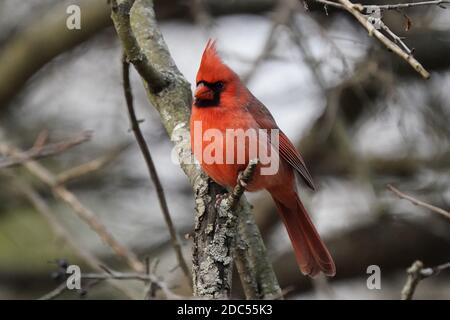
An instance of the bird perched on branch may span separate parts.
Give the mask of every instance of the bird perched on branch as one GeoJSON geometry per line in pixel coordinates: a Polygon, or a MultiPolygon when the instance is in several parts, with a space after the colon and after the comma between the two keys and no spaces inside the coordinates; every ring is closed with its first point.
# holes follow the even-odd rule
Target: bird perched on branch
{"type": "Polygon", "coordinates": [[[223,63],[217,52],[214,41],[209,40],[204,51],[196,79],[196,87],[191,117],[191,140],[193,153],[206,173],[216,182],[230,189],[235,186],[241,173],[255,156],[261,159],[264,154],[269,161],[259,163],[251,180],[245,187],[247,191],[255,191],[265,189],[270,193],[276,205],[279,214],[288,232],[300,270],[306,275],[314,276],[321,272],[328,276],[335,276],[335,264],[328,250],[322,241],[298,195],[295,180],[296,171],[308,187],[314,190],[314,184],[303,159],[288,138],[278,127],[270,112],[248,89],[233,70],[223,63]]]}

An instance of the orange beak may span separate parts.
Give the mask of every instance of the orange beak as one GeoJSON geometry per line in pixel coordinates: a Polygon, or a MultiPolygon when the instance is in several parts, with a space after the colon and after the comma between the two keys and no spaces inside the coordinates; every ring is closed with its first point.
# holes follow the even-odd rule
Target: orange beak
{"type": "Polygon", "coordinates": [[[197,86],[195,91],[194,96],[197,100],[213,100],[214,98],[214,92],[207,86],[204,83],[200,82],[197,86]]]}

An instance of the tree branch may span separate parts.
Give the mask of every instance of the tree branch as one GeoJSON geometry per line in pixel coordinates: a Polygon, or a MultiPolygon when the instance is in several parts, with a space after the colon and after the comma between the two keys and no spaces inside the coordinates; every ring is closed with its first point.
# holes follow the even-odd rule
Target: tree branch
{"type": "Polygon", "coordinates": [[[79,165],[66,170],[62,172],[57,175],[57,184],[65,184],[72,181],[84,176],[91,174],[103,168],[115,160],[129,145],[129,143],[126,143],[113,148],[113,149],[106,154],[98,158],[79,165]]]}
{"type": "Polygon", "coordinates": [[[344,10],[350,13],[368,32],[369,36],[373,36],[377,39],[387,48],[399,56],[418,72],[423,78],[428,79],[430,76],[429,72],[412,56],[412,50],[403,42],[401,38],[391,31],[389,27],[385,25],[381,18],[377,18],[381,29],[393,39],[391,40],[378,30],[370,20],[370,16],[362,13],[363,11],[367,11],[369,13],[379,10],[380,14],[383,10],[397,10],[416,6],[435,5],[441,6],[444,3],[450,3],[446,0],[438,1],[426,1],[418,3],[413,3],[389,5],[367,5],[355,4],[348,0],[337,0],[337,2],[326,0],[315,0],[316,2],[344,10]]]}
{"type": "Polygon", "coordinates": [[[135,137],[145,161],[148,169],[149,175],[155,187],[160,207],[170,235],[172,245],[175,251],[178,263],[187,279],[190,284],[191,275],[187,264],[183,256],[182,249],[176,230],[169,211],[164,191],[151,155],[149,148],[141,131],[139,125],[134,108],[133,98],[131,88],[129,74],[129,63],[125,54],[122,59],[123,73],[123,86],[131,127],[134,133],[135,137]]]}
{"type": "MultiPolygon", "coordinates": [[[[137,272],[143,272],[145,268],[142,262],[139,261],[134,253],[117,241],[102,222],[98,220],[95,213],[81,203],[76,196],[62,185],[58,184],[58,179],[48,170],[37,162],[31,160],[23,163],[23,166],[32,174],[48,186],[56,197],[60,199],[70,206],[78,216],[94,230],[104,242],[110,246],[117,256],[121,257],[128,263],[131,268],[137,272]]],[[[24,157],[23,152],[16,148],[5,144],[0,144],[0,153],[7,153],[19,159],[24,157]]]]}
{"type": "MultiPolygon", "coordinates": [[[[436,5],[441,7],[441,5],[450,3],[450,0],[433,0],[431,1],[427,1],[408,3],[393,4],[381,5],[357,5],[365,9],[372,8],[376,7],[382,10],[394,10],[403,9],[422,6],[431,6],[436,5]]],[[[327,0],[314,0],[317,2],[329,6],[336,8],[345,9],[345,6],[336,2],[327,0]]]]}
{"type": "Polygon", "coordinates": [[[450,262],[431,268],[424,268],[422,261],[416,260],[407,271],[408,276],[406,282],[402,290],[401,295],[401,300],[412,300],[413,296],[418,285],[420,281],[424,279],[438,274],[442,271],[450,268],[450,262]]]}
{"type": "MultiPolygon", "coordinates": [[[[18,189],[28,200],[40,215],[46,220],[58,239],[64,242],[73,250],[75,254],[94,270],[102,271],[101,267],[102,263],[99,259],[83,248],[80,245],[72,236],[65,226],[56,218],[56,214],[51,209],[43,198],[35,191],[31,185],[18,179],[15,179],[15,184],[17,185],[18,189]]],[[[127,297],[132,298],[135,296],[128,288],[114,281],[109,281],[113,286],[125,294],[127,297]]]]}
{"type": "Polygon", "coordinates": [[[238,209],[238,230],[234,255],[238,271],[242,285],[246,294],[246,299],[277,299],[283,296],[279,285],[278,280],[274,272],[272,264],[266,252],[266,248],[252,212],[252,207],[243,194],[238,209]]]}
{"type": "Polygon", "coordinates": [[[66,20],[68,16],[66,13],[67,3],[57,4],[45,11],[44,15],[30,19],[31,22],[6,43],[0,52],[0,109],[6,105],[24,86],[28,79],[47,63],[60,54],[72,48],[86,40],[110,24],[108,17],[106,1],[81,0],[77,2],[81,9],[82,28],[79,30],[69,30],[66,26],[66,20]]]}
{"type": "Polygon", "coordinates": [[[400,198],[403,199],[407,200],[414,204],[414,205],[422,207],[437,213],[449,219],[450,219],[450,212],[422,201],[419,200],[411,196],[401,192],[401,191],[392,186],[392,185],[388,184],[387,187],[388,189],[400,198]]]}
{"type": "MultiPolygon", "coordinates": [[[[145,283],[151,283],[155,285],[163,292],[167,299],[179,299],[183,298],[174,293],[168,288],[167,284],[160,280],[156,275],[149,273],[130,273],[114,272],[110,271],[107,273],[87,273],[81,274],[81,280],[96,280],[96,284],[97,284],[105,280],[137,280],[142,281],[145,283]]],[[[67,285],[65,280],[56,288],[47,294],[41,297],[39,300],[50,300],[56,298],[68,290],[67,285]]]]}
{"type": "MultiPolygon", "coordinates": [[[[38,159],[51,156],[57,154],[61,153],[82,143],[88,141],[91,137],[91,132],[86,131],[79,134],[60,142],[44,145],[42,145],[42,142],[37,143],[30,149],[24,152],[22,152],[20,157],[15,157],[0,159],[0,169],[20,165],[27,161],[34,159],[38,159]]],[[[7,155],[5,152],[4,154],[6,157],[7,155]]]]}
{"type": "MultiPolygon", "coordinates": [[[[427,1],[417,2],[407,3],[393,4],[381,5],[377,5],[375,6],[383,10],[394,10],[403,9],[422,6],[431,6],[435,5],[444,8],[442,5],[445,4],[449,4],[450,2],[449,0],[435,0],[431,1],[427,1]]],[[[366,7],[366,8],[371,6],[363,6],[366,7]]]]}
{"type": "Polygon", "coordinates": [[[427,79],[431,76],[418,61],[409,53],[405,51],[375,28],[375,26],[369,21],[368,17],[362,14],[361,11],[363,8],[358,4],[354,4],[348,0],[338,0],[340,4],[344,7],[344,9],[354,16],[357,20],[368,32],[369,36],[373,36],[379,40],[385,46],[403,59],[413,67],[423,78],[427,79]]]}
{"type": "MultiPolygon", "coordinates": [[[[194,294],[198,296],[217,299],[224,299],[230,297],[232,284],[233,262],[233,253],[236,246],[236,227],[238,219],[236,208],[244,191],[244,186],[251,178],[259,161],[251,160],[235,187],[229,194],[225,196],[218,194],[219,203],[213,198],[209,205],[216,208],[216,211],[209,213],[206,217],[204,214],[196,216],[195,232],[194,239],[194,264],[193,268],[194,274],[194,294]]],[[[250,272],[246,269],[240,268],[239,271],[244,272],[250,272]]],[[[251,277],[251,274],[244,274],[246,278],[251,277]]],[[[251,281],[247,279],[246,282],[251,281]]]]}

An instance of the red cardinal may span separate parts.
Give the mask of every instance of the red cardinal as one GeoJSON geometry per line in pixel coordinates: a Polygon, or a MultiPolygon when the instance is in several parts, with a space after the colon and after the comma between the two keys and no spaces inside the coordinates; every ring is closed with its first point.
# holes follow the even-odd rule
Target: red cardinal
{"type": "MultiPolygon", "coordinates": [[[[196,159],[203,159],[205,149],[210,142],[202,136],[196,136],[194,128],[195,124],[201,124],[202,132],[213,129],[222,133],[226,137],[226,130],[234,129],[253,130],[265,129],[269,131],[273,129],[279,129],[279,147],[274,149],[272,139],[268,136],[265,143],[279,155],[279,166],[277,172],[272,175],[261,175],[262,164],[259,164],[253,177],[246,187],[248,191],[266,189],[271,195],[290,237],[300,269],[304,275],[314,276],[321,272],[329,276],[335,276],[335,263],[311,221],[297,193],[294,174],[296,171],[309,187],[314,190],[314,184],[303,159],[285,134],[281,132],[269,111],[248,89],[241,81],[236,73],[221,61],[215,47],[215,42],[210,40],[205,48],[197,75],[195,97],[192,108],[191,123],[191,141],[196,159]],[[200,141],[200,147],[195,145],[200,141]]],[[[216,182],[230,189],[236,185],[239,173],[246,169],[250,156],[247,149],[249,145],[247,139],[244,146],[245,158],[245,163],[230,163],[225,161],[214,163],[208,163],[199,160],[204,171],[216,182]]],[[[226,144],[228,140],[224,139],[222,148],[227,151],[226,144]]]]}

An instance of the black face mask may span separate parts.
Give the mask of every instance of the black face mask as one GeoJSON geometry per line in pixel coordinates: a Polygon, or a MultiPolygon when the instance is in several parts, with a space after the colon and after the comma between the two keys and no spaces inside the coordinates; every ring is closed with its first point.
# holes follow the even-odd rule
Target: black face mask
{"type": "Polygon", "coordinates": [[[213,98],[211,99],[196,99],[194,103],[195,106],[200,107],[215,107],[219,106],[220,100],[220,95],[224,88],[224,83],[221,81],[219,81],[212,83],[205,81],[199,81],[196,85],[202,84],[210,89],[213,93],[213,98]]]}

